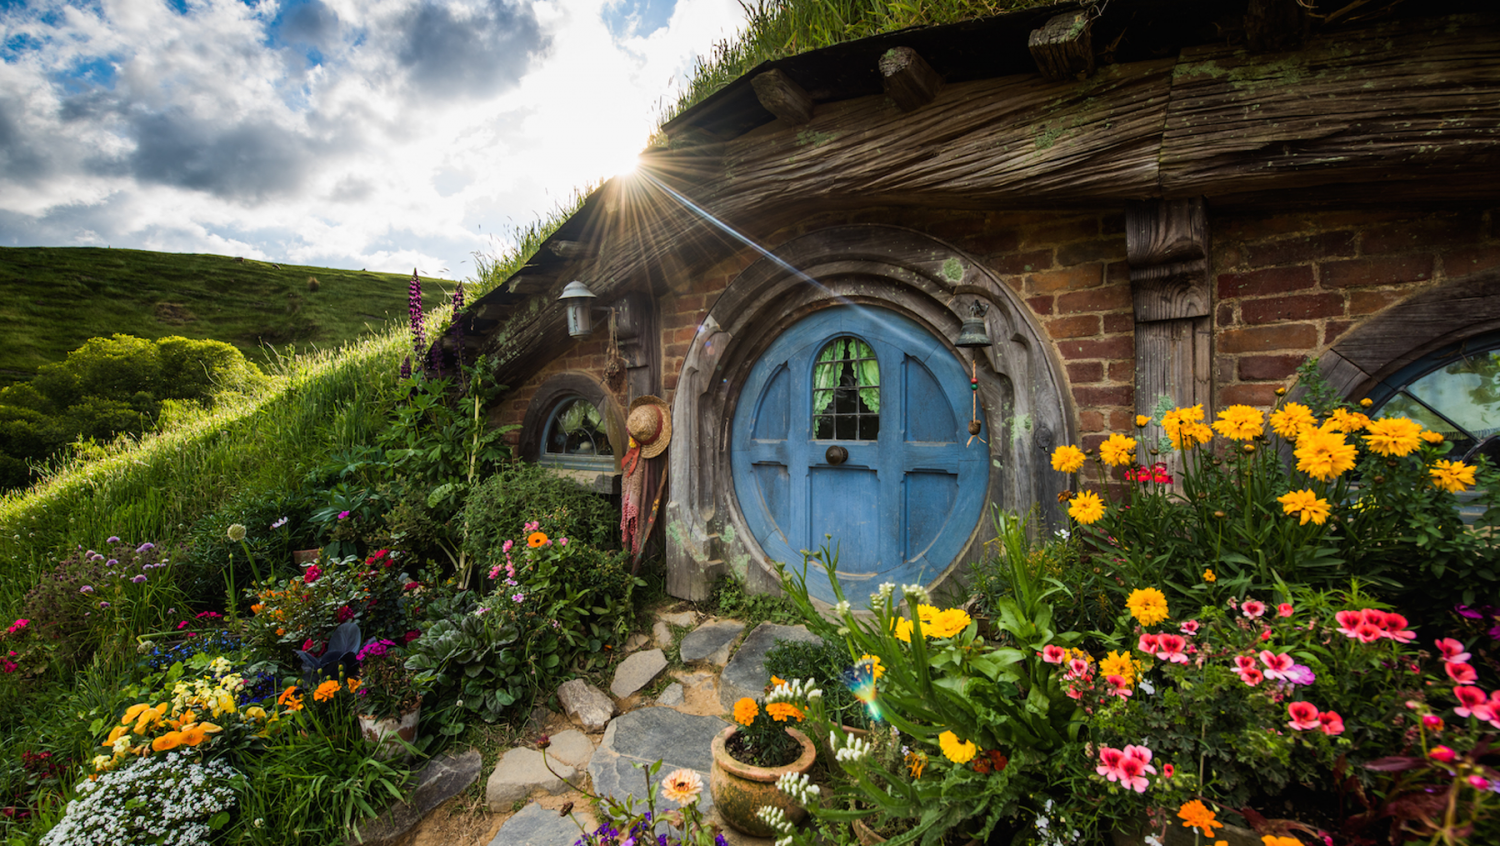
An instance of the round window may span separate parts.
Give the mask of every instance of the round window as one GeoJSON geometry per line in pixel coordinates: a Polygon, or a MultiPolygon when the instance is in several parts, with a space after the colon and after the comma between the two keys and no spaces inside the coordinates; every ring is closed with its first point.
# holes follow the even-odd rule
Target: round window
{"type": "Polygon", "coordinates": [[[579,396],[566,397],[556,404],[546,423],[539,458],[539,463],[582,469],[614,469],[614,449],[609,439],[603,414],[594,404],[579,396]]]}

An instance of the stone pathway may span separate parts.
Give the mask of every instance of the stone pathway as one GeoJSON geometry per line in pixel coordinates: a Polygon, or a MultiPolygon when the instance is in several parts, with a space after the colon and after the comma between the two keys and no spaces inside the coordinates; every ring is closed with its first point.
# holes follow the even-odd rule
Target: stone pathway
{"type": "MultiPolygon", "coordinates": [[[[539,803],[556,808],[558,800],[573,797],[573,815],[592,829],[589,797],[569,788],[580,785],[595,794],[620,799],[634,797],[638,805],[646,801],[646,779],[641,765],[664,761],[651,783],[660,811],[675,807],[659,798],[660,779],[677,768],[691,768],[703,778],[704,790],[698,807],[717,822],[708,788],[712,761],[709,749],[712,738],[729,724],[725,718],[739,696],[759,696],[770,677],[763,664],[766,652],[779,640],[817,640],[803,628],[762,624],[734,646],[746,626],[733,620],[697,621],[691,611],[657,615],[651,640],[633,635],[626,645],[636,647],[618,666],[608,695],[580,680],[568,682],[558,695],[576,729],[553,734],[546,756],[556,775],[540,766],[541,754],[530,747],[518,747],[503,754],[487,784],[487,803],[493,812],[507,812],[524,799],[525,805],[502,824],[489,846],[571,846],[581,836],[576,822],[539,803]],[[694,669],[675,672],[675,679],[652,701],[641,701],[638,692],[652,685],[669,665],[664,650],[672,644],[675,629],[694,627],[680,642],[679,656],[694,669]]],[[[746,837],[726,828],[725,837],[735,846],[770,846],[772,840],[746,837]]]]}

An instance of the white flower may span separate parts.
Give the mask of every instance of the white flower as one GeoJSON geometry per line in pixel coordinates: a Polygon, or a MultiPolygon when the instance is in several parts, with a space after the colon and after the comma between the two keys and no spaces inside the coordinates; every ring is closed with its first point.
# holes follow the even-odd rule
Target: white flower
{"type": "Polygon", "coordinates": [[[1069,540],[1071,532],[1065,528],[1061,528],[1054,532],[1055,536],[1063,540],[1069,540]]]}
{"type": "Polygon", "coordinates": [[[871,595],[872,605],[882,605],[890,598],[894,591],[895,587],[894,583],[886,582],[880,585],[877,592],[871,595]]]}
{"type": "Polygon", "coordinates": [[[776,784],[778,789],[789,796],[800,805],[807,805],[812,799],[820,794],[820,788],[812,783],[806,774],[788,772],[778,778],[776,784]]]}
{"type": "MultiPolygon", "coordinates": [[[[872,748],[869,742],[861,738],[851,736],[848,740],[846,747],[839,749],[835,749],[835,759],[840,762],[853,763],[863,759],[870,754],[872,748]]],[[[833,747],[834,743],[829,745],[833,747]]]]}
{"type": "Polygon", "coordinates": [[[850,613],[851,607],[847,600],[842,600],[834,606],[834,611],[840,616],[846,616],[850,613]]]}
{"type": "Polygon", "coordinates": [[[922,604],[931,604],[931,597],[927,590],[921,584],[907,584],[902,587],[903,594],[910,600],[913,600],[922,604]]]}

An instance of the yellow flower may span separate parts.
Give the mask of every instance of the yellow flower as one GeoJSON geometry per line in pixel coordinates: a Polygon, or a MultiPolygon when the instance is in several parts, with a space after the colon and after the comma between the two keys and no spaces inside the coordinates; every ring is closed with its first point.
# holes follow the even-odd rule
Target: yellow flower
{"type": "Polygon", "coordinates": [[[1445,460],[1438,460],[1429,470],[1434,486],[1452,493],[1458,493],[1475,484],[1475,468],[1460,462],[1452,462],[1445,460]]]}
{"type": "Polygon", "coordinates": [[[1305,525],[1310,521],[1317,525],[1324,525],[1329,514],[1330,506],[1327,500],[1320,498],[1311,489],[1292,491],[1278,498],[1286,515],[1300,515],[1299,525],[1305,525]]]}
{"type": "Polygon", "coordinates": [[[1435,445],[1439,445],[1443,443],[1445,439],[1441,433],[1429,430],[1425,430],[1421,433],[1420,437],[1429,444],[1435,445]]]}
{"type": "Polygon", "coordinates": [[[1208,808],[1199,800],[1192,800],[1182,805],[1177,815],[1184,820],[1183,827],[1198,828],[1206,838],[1214,835],[1213,828],[1223,828],[1224,824],[1217,821],[1214,812],[1208,808]]]}
{"type": "Polygon", "coordinates": [[[1258,410],[1246,405],[1233,405],[1219,413],[1217,421],[1211,427],[1224,437],[1237,441],[1248,440],[1260,436],[1264,429],[1264,414],[1258,410]]]}
{"type": "Polygon", "coordinates": [[[539,531],[535,531],[529,535],[527,539],[528,547],[532,548],[536,548],[547,545],[549,540],[547,535],[543,532],[539,531]]]}
{"type": "Polygon", "coordinates": [[[1105,506],[1097,494],[1089,491],[1084,491],[1075,496],[1070,502],[1068,508],[1069,516],[1081,524],[1088,525],[1098,521],[1105,514],[1105,506]]]}
{"type": "Polygon", "coordinates": [[[801,723],[804,716],[801,710],[792,704],[783,702],[777,702],[766,705],[766,712],[774,721],[783,722],[791,718],[801,723]]]}
{"type": "Polygon", "coordinates": [[[1161,426],[1170,439],[1174,448],[1180,451],[1193,448],[1209,441],[1213,435],[1213,430],[1202,422],[1204,413],[1202,404],[1187,408],[1176,408],[1163,415],[1161,426]]]}
{"type": "Polygon", "coordinates": [[[1216,582],[1217,578],[1216,574],[1210,569],[1206,569],[1203,574],[1203,580],[1207,583],[1213,584],[1212,583],[1216,582]]]}
{"type": "Polygon", "coordinates": [[[951,638],[962,632],[969,626],[971,619],[967,613],[960,609],[949,609],[937,613],[930,622],[924,619],[923,624],[923,630],[925,635],[938,638],[951,638]]]}
{"type": "Polygon", "coordinates": [[[1082,450],[1075,446],[1065,444],[1057,448],[1051,456],[1051,466],[1057,471],[1067,473],[1077,472],[1085,462],[1085,455],[1082,450]]]}
{"type": "Polygon", "coordinates": [[[903,617],[899,617],[892,620],[892,627],[895,637],[903,642],[910,643],[914,625],[910,619],[903,617]]]}
{"type": "Polygon", "coordinates": [[[1363,408],[1369,409],[1373,405],[1373,401],[1369,398],[1364,398],[1359,401],[1359,405],[1363,408]]]}
{"type": "Polygon", "coordinates": [[[909,773],[913,779],[920,779],[928,760],[927,756],[922,752],[916,750],[912,750],[907,753],[905,757],[905,762],[909,773]]]}
{"type": "Polygon", "coordinates": [[[1133,686],[1136,674],[1136,664],[1129,655],[1112,650],[1108,655],[1099,661],[1099,671],[1101,675],[1106,676],[1114,675],[1123,678],[1125,686],[1133,686]]]}
{"type": "Polygon", "coordinates": [[[683,768],[670,773],[663,781],[661,792],[662,797],[679,805],[686,805],[696,801],[702,790],[702,779],[694,770],[683,768]]]}
{"type": "Polygon", "coordinates": [[[1392,417],[1374,421],[1365,430],[1365,442],[1372,450],[1386,457],[1401,457],[1409,454],[1420,446],[1422,428],[1418,424],[1405,417],[1392,417]]]}
{"type": "Polygon", "coordinates": [[[962,764],[969,762],[977,754],[978,748],[972,741],[960,741],[952,731],[946,730],[939,735],[939,743],[942,753],[952,762],[962,764]]]}
{"type": "Polygon", "coordinates": [[[1151,422],[1152,417],[1145,415],[1136,415],[1135,420],[1135,425],[1139,428],[1143,428],[1151,422]]]}
{"type": "Polygon", "coordinates": [[[1132,615],[1144,626],[1152,626],[1168,618],[1169,614],[1165,595],[1159,590],[1155,588],[1135,589],[1129,596],[1126,604],[1132,615]]]}
{"type": "Polygon", "coordinates": [[[1340,407],[1332,413],[1328,420],[1329,427],[1339,432],[1350,433],[1359,431],[1367,427],[1371,422],[1369,417],[1361,413],[1351,412],[1340,407]]]}
{"type": "Polygon", "coordinates": [[[360,679],[351,678],[346,680],[346,682],[348,689],[351,693],[355,692],[361,687],[362,683],[360,679]]]}
{"type": "Polygon", "coordinates": [[[1135,439],[1115,433],[1110,435],[1099,447],[1101,459],[1109,466],[1129,465],[1134,463],[1137,443],[1135,439]]]}
{"type": "Polygon", "coordinates": [[[327,701],[333,699],[342,686],[337,680],[328,680],[319,685],[314,692],[314,697],[315,701],[327,701]]]}
{"type": "MultiPolygon", "coordinates": [[[[1355,465],[1356,449],[1352,444],[1347,443],[1343,435],[1326,427],[1303,429],[1293,454],[1298,459],[1296,469],[1320,481],[1329,481],[1350,469],[1355,465]]],[[[1377,424],[1371,424],[1372,429],[1377,424]]]]}
{"type": "Polygon", "coordinates": [[[130,733],[129,726],[121,725],[114,728],[107,737],[106,741],[101,744],[103,746],[111,746],[122,737],[130,733]]]}
{"type": "Polygon", "coordinates": [[[244,710],[243,714],[245,718],[262,721],[267,720],[268,714],[261,706],[253,705],[244,710]]]}
{"type": "Polygon", "coordinates": [[[129,707],[121,719],[121,725],[127,725],[137,720],[141,713],[151,706],[146,703],[138,703],[129,707]]]}
{"type": "Polygon", "coordinates": [[[866,653],[860,657],[860,661],[868,661],[872,666],[873,679],[878,680],[883,677],[885,671],[879,657],[878,656],[866,653]]]}
{"type": "Polygon", "coordinates": [[[759,714],[759,709],[754,700],[748,697],[744,697],[737,701],[734,710],[734,718],[736,722],[744,726],[750,726],[759,714]]]}
{"type": "Polygon", "coordinates": [[[1271,413],[1269,421],[1272,429],[1281,437],[1288,440],[1295,440],[1299,438],[1304,430],[1316,427],[1316,419],[1305,405],[1292,402],[1271,413]]]}

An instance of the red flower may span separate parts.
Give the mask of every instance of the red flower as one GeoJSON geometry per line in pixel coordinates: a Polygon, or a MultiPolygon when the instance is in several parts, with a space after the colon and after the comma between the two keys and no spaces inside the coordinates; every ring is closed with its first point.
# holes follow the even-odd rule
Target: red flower
{"type": "Polygon", "coordinates": [[[403,645],[408,644],[421,636],[421,630],[409,630],[402,637],[403,645]]]}
{"type": "Polygon", "coordinates": [[[1477,675],[1473,667],[1467,663],[1457,662],[1444,663],[1444,669],[1453,681],[1463,684],[1473,684],[1477,679],[1477,675]]]}
{"type": "Polygon", "coordinates": [[[340,623],[346,622],[354,617],[355,615],[348,605],[343,605],[336,613],[336,621],[340,623]]]}
{"type": "Polygon", "coordinates": [[[1449,763],[1456,759],[1456,754],[1454,750],[1444,745],[1439,745],[1432,748],[1429,753],[1429,757],[1437,761],[1444,763],[1449,763]]]}
{"type": "Polygon", "coordinates": [[[315,564],[308,567],[304,575],[304,583],[311,584],[317,581],[324,572],[315,564]]]}
{"type": "Polygon", "coordinates": [[[368,558],[366,560],[365,564],[373,565],[388,555],[390,551],[387,549],[382,549],[377,551],[368,558]]]}
{"type": "Polygon", "coordinates": [[[421,586],[419,581],[411,581],[406,584],[403,589],[405,591],[409,591],[417,589],[421,586]]]}
{"type": "Polygon", "coordinates": [[[1318,714],[1318,719],[1322,732],[1328,735],[1336,735],[1341,734],[1344,730],[1344,725],[1339,714],[1333,711],[1329,711],[1318,714]]]}
{"type": "MultiPolygon", "coordinates": [[[[1303,701],[1297,701],[1288,704],[1288,712],[1292,719],[1288,722],[1288,726],[1298,731],[1320,728],[1320,715],[1318,709],[1313,704],[1303,701]]],[[[1340,722],[1340,731],[1343,726],[1340,722]]]]}

